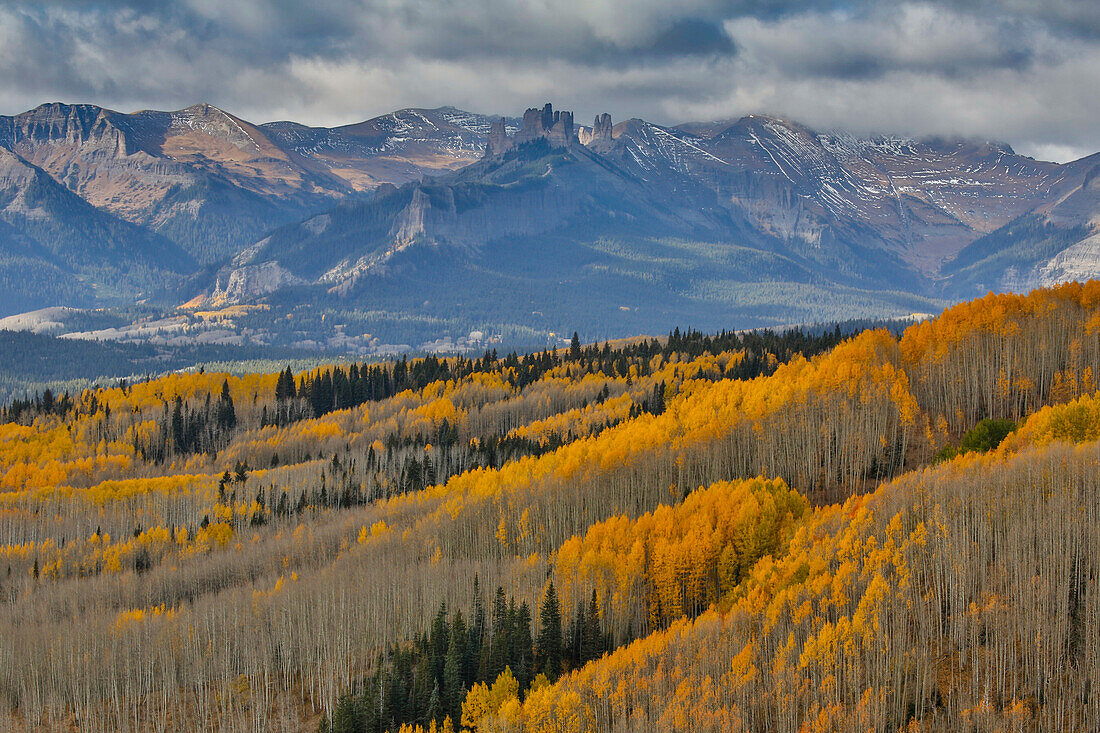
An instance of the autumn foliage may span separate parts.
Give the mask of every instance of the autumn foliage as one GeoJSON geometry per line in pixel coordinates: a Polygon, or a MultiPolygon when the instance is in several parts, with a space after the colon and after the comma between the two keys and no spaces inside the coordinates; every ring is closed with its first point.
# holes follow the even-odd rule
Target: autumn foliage
{"type": "MultiPolygon", "coordinates": [[[[179,374],[6,409],[0,430],[0,725],[15,730],[340,730],[355,699],[379,702],[372,730],[647,731],[813,731],[1086,730],[1098,718],[1100,654],[1100,473],[1100,284],[1087,282],[1021,295],[991,295],[910,327],[899,339],[883,329],[842,336],[673,334],[667,339],[530,355],[324,368],[302,375],[179,374]],[[482,588],[503,588],[518,608],[539,609],[554,587],[566,662],[539,678],[525,661],[509,669],[498,659],[432,695],[445,670],[398,670],[388,678],[408,682],[363,696],[364,683],[403,659],[393,650],[429,647],[437,608],[474,619],[475,578],[482,588]],[[954,450],[982,423],[1007,428],[978,450],[954,450]]],[[[550,648],[549,625],[532,613],[533,649],[550,648]]]]}

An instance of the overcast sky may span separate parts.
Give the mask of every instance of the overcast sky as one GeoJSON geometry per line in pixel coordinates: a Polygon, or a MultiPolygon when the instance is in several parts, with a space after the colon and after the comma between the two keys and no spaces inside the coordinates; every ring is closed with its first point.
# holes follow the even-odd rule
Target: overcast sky
{"type": "Polygon", "coordinates": [[[637,116],[661,123],[732,118],[755,112],[781,115],[816,127],[922,135],[958,135],[999,139],[1035,157],[1064,160],[1100,150],[1100,0],[944,0],[929,2],[795,0],[285,0],[0,0],[0,113],[17,113],[46,101],[89,102],[124,111],[146,108],[174,109],[205,100],[256,123],[284,118],[324,126],[353,122],[404,107],[452,105],[477,112],[514,114],[548,100],[588,121],[596,112],[609,111],[616,120],[637,116]]]}

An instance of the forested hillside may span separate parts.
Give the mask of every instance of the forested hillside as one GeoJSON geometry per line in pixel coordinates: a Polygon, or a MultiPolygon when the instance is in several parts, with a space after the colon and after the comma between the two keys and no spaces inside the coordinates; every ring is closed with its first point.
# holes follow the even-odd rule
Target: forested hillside
{"type": "Polygon", "coordinates": [[[238,377],[210,371],[10,403],[0,414],[0,688],[0,723],[13,730],[532,731],[828,731],[1087,730],[1100,716],[1095,688],[1100,672],[1100,392],[1100,281],[964,303],[902,333],[673,334],[618,346],[580,344],[552,352],[346,365],[238,377]]]}
{"type": "Polygon", "coordinates": [[[204,344],[184,345],[158,345],[59,337],[22,331],[0,330],[0,404],[49,390],[58,395],[66,391],[75,393],[93,385],[144,378],[168,372],[201,369],[204,364],[219,364],[236,372],[245,364],[280,366],[290,360],[297,364],[318,364],[317,357],[292,349],[204,344]]]}

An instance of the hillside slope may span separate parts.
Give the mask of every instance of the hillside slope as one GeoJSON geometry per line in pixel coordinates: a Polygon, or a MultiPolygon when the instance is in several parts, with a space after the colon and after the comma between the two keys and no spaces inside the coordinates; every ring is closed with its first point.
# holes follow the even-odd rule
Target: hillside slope
{"type": "Polygon", "coordinates": [[[1040,206],[969,244],[944,266],[944,291],[958,297],[968,297],[992,290],[1026,290],[1030,288],[1091,279],[1100,273],[1100,252],[1097,248],[1097,228],[1100,224],[1100,156],[1094,155],[1064,166],[1057,195],[1040,206]]]}
{"type": "Polygon", "coordinates": [[[0,714],[12,730],[67,730],[76,718],[90,730],[279,730],[392,731],[461,725],[478,730],[649,730],[912,731],[1085,729],[1097,713],[1097,551],[1100,346],[1090,327],[1100,319],[1100,282],[964,303],[902,334],[670,334],[668,340],[472,359],[427,359],[234,377],[205,371],[11,404],[0,416],[0,560],[13,569],[0,579],[0,686],[9,701],[0,714]],[[944,446],[963,447],[986,420],[1021,424],[990,452],[932,465],[944,446]]]}

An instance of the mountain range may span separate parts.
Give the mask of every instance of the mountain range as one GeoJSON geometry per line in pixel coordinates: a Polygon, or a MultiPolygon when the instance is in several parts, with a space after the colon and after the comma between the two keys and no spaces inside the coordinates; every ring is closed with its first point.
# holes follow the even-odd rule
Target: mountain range
{"type": "Polygon", "coordinates": [[[287,121],[255,125],[205,103],[175,112],[119,113],[89,105],[49,104],[0,122],[0,316],[41,307],[148,304],[164,309],[261,305],[267,314],[249,322],[256,342],[301,342],[336,313],[345,330],[377,333],[417,323],[423,334],[458,335],[472,328],[534,335],[578,329],[600,337],[658,331],[685,324],[706,328],[739,327],[927,310],[990,290],[1017,290],[1100,274],[1100,154],[1064,164],[1032,160],[1003,143],[957,139],[912,139],[815,131],[795,122],[764,116],[668,127],[633,118],[616,124],[605,114],[586,127],[547,104],[516,118],[488,117],[451,108],[403,110],[354,125],[320,129],[287,121]],[[294,327],[271,325],[291,312],[298,315],[294,327]]]}

